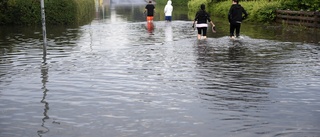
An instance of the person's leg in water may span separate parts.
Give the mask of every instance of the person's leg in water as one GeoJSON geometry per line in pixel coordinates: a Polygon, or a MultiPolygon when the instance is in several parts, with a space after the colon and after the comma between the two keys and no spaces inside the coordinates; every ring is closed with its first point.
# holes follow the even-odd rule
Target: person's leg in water
{"type": "Polygon", "coordinates": [[[203,27],[202,29],[203,33],[203,39],[206,39],[207,37],[207,27],[203,27]]]}
{"type": "Polygon", "coordinates": [[[172,17],[170,16],[165,16],[165,20],[168,22],[171,22],[172,21],[172,17]]]}
{"type": "Polygon", "coordinates": [[[199,41],[201,39],[202,29],[198,27],[197,29],[198,33],[197,38],[199,41]]]}
{"type": "Polygon", "coordinates": [[[200,40],[202,35],[204,40],[205,39],[207,38],[206,33],[207,35],[207,27],[201,27],[197,28],[198,30],[198,37],[197,35],[198,40],[200,40]]]}
{"type": "Polygon", "coordinates": [[[153,20],[153,16],[147,16],[147,22],[152,22],[153,20]]]}
{"type": "Polygon", "coordinates": [[[239,38],[240,34],[241,23],[236,23],[235,30],[236,28],[236,37],[239,38]]]}
{"type": "Polygon", "coordinates": [[[230,38],[234,38],[234,34],[235,26],[233,23],[230,23],[230,38]]]}

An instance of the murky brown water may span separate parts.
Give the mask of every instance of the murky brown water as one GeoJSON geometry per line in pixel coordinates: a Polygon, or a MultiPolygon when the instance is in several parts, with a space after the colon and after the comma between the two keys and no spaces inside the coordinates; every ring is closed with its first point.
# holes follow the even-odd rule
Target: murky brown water
{"type": "MultiPolygon", "coordinates": [[[[47,137],[99,137],[104,136],[121,137],[125,136],[132,137],[162,137],[166,136],[187,137],[237,136],[241,137],[272,136],[309,136],[315,137],[319,136],[320,120],[320,47],[315,38],[302,40],[287,38],[277,38],[273,35],[277,30],[265,29],[243,30],[242,40],[235,42],[229,40],[227,36],[227,27],[218,27],[220,32],[216,34],[209,33],[210,38],[205,41],[196,41],[196,33],[191,27],[186,15],[182,14],[170,23],[161,20],[160,15],[153,24],[147,24],[144,20],[142,5],[104,7],[105,12],[99,11],[96,18],[89,24],[77,27],[48,27],[48,51],[47,60],[43,63],[42,56],[42,40],[41,28],[11,27],[1,27],[0,38],[0,137],[32,137],[36,136],[47,137]]],[[[247,24],[247,28],[261,27],[247,24]]]]}

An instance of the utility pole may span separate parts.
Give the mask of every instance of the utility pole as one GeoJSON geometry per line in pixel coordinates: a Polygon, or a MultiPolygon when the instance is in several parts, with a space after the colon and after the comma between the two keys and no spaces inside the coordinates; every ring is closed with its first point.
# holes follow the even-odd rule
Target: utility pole
{"type": "Polygon", "coordinates": [[[44,0],[41,0],[41,12],[42,22],[43,38],[43,60],[44,64],[46,61],[47,49],[47,45],[46,30],[45,15],[44,0]]]}

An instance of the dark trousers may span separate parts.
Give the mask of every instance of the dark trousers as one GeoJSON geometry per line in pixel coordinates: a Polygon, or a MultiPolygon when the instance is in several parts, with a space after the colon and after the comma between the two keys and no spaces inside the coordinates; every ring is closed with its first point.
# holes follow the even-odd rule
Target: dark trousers
{"type": "Polygon", "coordinates": [[[240,35],[240,31],[241,23],[230,23],[230,36],[234,36],[234,30],[236,30],[236,37],[239,37],[240,35]]]}
{"type": "Polygon", "coordinates": [[[201,35],[202,34],[204,36],[208,35],[207,34],[207,27],[198,27],[197,30],[198,30],[198,34],[201,35]]]}

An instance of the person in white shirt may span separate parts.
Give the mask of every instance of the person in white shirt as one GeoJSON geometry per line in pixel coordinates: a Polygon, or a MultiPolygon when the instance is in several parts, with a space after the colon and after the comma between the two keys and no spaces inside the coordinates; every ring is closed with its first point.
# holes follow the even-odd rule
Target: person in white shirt
{"type": "Polygon", "coordinates": [[[172,2],[171,0],[168,0],[167,4],[164,9],[165,16],[165,20],[167,21],[171,21],[172,19],[172,13],[173,9],[172,2]]]}

